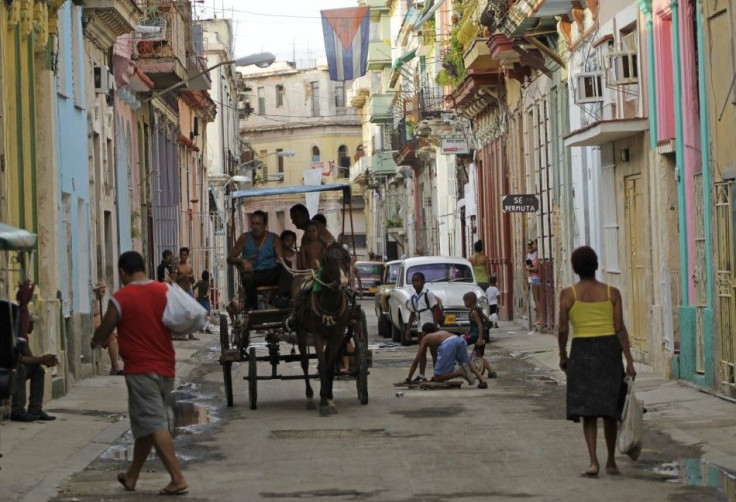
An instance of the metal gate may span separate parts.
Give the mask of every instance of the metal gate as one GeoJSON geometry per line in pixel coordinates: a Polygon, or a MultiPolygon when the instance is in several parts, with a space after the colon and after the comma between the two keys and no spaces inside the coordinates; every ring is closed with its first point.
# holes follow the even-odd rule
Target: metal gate
{"type": "Polygon", "coordinates": [[[213,310],[219,310],[219,298],[226,298],[227,275],[226,252],[227,236],[224,214],[216,211],[180,211],[180,236],[190,250],[190,259],[196,279],[200,279],[203,271],[209,271],[211,287],[210,296],[213,310]]]}
{"type": "Polygon", "coordinates": [[[155,256],[154,263],[158,263],[161,259],[162,255],[165,250],[171,250],[177,257],[179,248],[178,231],[179,206],[165,206],[153,205],[153,247],[155,256]]]}
{"type": "Polygon", "coordinates": [[[736,280],[734,274],[734,262],[736,258],[734,241],[735,235],[734,225],[736,221],[736,205],[734,201],[734,194],[736,190],[736,181],[731,181],[723,183],[716,184],[715,204],[716,208],[717,269],[718,315],[718,328],[720,339],[720,355],[719,370],[721,389],[725,394],[736,395],[736,344],[734,339],[736,335],[736,280]]]}

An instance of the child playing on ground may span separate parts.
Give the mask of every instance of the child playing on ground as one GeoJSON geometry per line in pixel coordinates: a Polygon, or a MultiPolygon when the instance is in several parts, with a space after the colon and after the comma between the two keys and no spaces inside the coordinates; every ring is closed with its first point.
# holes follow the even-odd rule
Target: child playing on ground
{"type": "Polygon", "coordinates": [[[490,363],[484,358],[485,342],[486,325],[487,321],[482,310],[477,304],[477,295],[473,292],[467,292],[463,297],[464,305],[470,309],[469,316],[469,332],[463,336],[468,345],[475,345],[471,359],[471,367],[472,361],[476,358],[480,358],[488,373],[488,378],[496,378],[497,374],[492,369],[490,363]]]}
{"type": "Polygon", "coordinates": [[[478,378],[478,388],[484,389],[488,387],[479,371],[469,362],[467,352],[467,344],[463,338],[446,331],[436,331],[435,323],[424,323],[422,327],[423,337],[420,342],[417,352],[405,382],[412,383],[412,377],[422,357],[426,357],[426,349],[437,354],[435,359],[434,374],[431,380],[438,382],[446,381],[454,378],[463,377],[472,386],[475,382],[474,376],[478,378]],[[459,369],[455,370],[455,362],[459,363],[459,369]]]}
{"type": "Polygon", "coordinates": [[[491,327],[498,328],[498,322],[497,324],[498,314],[498,299],[500,295],[500,291],[497,286],[497,280],[496,276],[491,276],[489,281],[490,285],[486,290],[486,296],[489,303],[491,327]]]}

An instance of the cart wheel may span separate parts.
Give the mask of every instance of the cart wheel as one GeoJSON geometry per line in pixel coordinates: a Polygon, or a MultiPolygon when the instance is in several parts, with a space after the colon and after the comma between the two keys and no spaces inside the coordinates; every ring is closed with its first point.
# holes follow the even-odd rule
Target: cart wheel
{"type": "Polygon", "coordinates": [[[362,322],[355,325],[353,333],[354,345],[354,354],[356,374],[356,382],[357,392],[360,403],[364,405],[368,403],[368,384],[367,379],[368,373],[367,350],[367,339],[365,331],[365,327],[362,322]]]}
{"type": "Polygon", "coordinates": [[[249,397],[250,409],[254,410],[257,409],[257,369],[256,352],[254,347],[249,348],[249,371],[248,375],[249,387],[249,397]]]}
{"type": "Polygon", "coordinates": [[[221,349],[223,352],[229,350],[230,346],[228,327],[228,323],[227,316],[221,313],[220,318],[220,339],[221,349]]]}
{"type": "Polygon", "coordinates": [[[222,363],[224,383],[227,402],[228,407],[233,407],[233,397],[232,370],[232,362],[228,361],[222,363]]]}
{"type": "Polygon", "coordinates": [[[360,317],[363,329],[363,332],[366,336],[366,341],[368,337],[367,328],[368,330],[367,323],[367,319],[365,311],[361,308],[360,317]]]}

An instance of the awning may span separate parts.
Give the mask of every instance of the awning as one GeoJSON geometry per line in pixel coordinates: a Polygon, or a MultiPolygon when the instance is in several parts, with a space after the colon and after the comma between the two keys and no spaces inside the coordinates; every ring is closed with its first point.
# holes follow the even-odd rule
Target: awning
{"type": "Polygon", "coordinates": [[[596,122],[575,131],[567,135],[563,136],[565,147],[571,147],[596,146],[635,135],[641,132],[646,131],[649,127],[649,120],[645,118],[637,118],[635,119],[605,120],[596,122]]]}
{"type": "Polygon", "coordinates": [[[255,189],[240,190],[232,193],[232,199],[283,195],[290,195],[308,193],[314,193],[338,190],[343,190],[344,196],[350,197],[351,185],[346,183],[336,183],[338,184],[318,185],[297,185],[278,187],[255,189]]]}
{"type": "Polygon", "coordinates": [[[30,251],[35,249],[37,244],[37,235],[28,231],[5,224],[0,223],[0,250],[5,251],[30,251]]]}
{"type": "Polygon", "coordinates": [[[393,70],[397,70],[404,64],[411,60],[416,56],[417,48],[413,49],[413,50],[398,58],[393,62],[392,67],[393,70]]]}

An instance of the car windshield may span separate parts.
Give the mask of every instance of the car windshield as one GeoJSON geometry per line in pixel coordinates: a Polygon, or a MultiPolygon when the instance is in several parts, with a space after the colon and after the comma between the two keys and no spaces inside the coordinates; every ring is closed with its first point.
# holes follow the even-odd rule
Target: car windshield
{"type": "Polygon", "coordinates": [[[398,276],[399,269],[400,267],[400,263],[396,263],[388,266],[385,274],[385,278],[384,283],[389,284],[396,284],[398,276]]]}
{"type": "Polygon", "coordinates": [[[449,263],[429,263],[427,264],[417,265],[409,268],[406,275],[408,284],[411,284],[411,279],[414,273],[420,272],[424,274],[426,283],[435,282],[465,282],[470,283],[474,282],[472,272],[469,266],[463,264],[449,263]]]}
{"type": "Polygon", "coordinates": [[[378,278],[380,278],[383,272],[384,265],[380,263],[365,263],[357,262],[356,267],[363,278],[364,277],[375,276],[378,278]]]}

